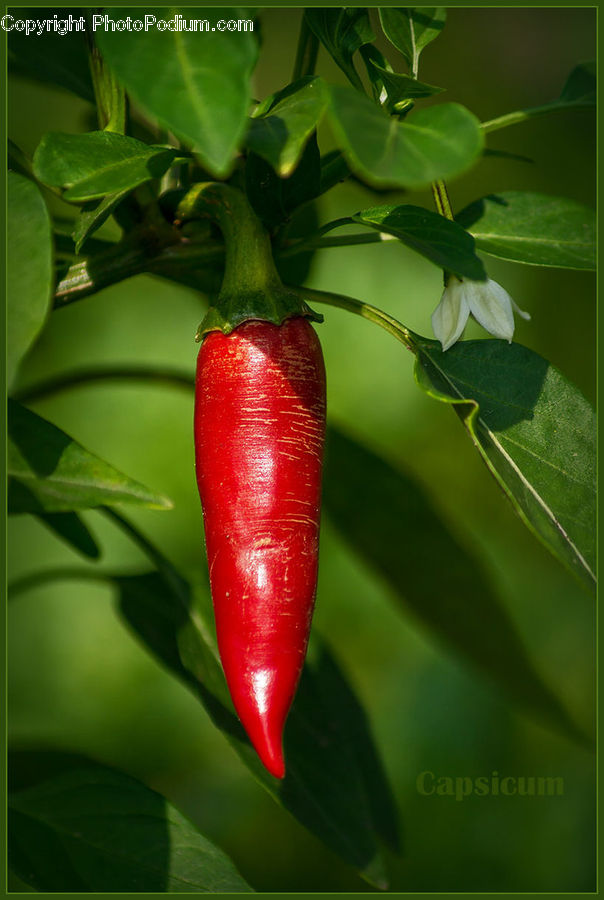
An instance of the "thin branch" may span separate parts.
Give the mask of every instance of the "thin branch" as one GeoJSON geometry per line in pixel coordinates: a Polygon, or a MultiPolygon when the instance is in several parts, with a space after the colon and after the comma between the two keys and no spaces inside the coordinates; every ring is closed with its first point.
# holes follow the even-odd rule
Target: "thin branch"
{"type": "Polygon", "coordinates": [[[111,369],[105,368],[93,368],[76,370],[29,385],[14,393],[14,398],[20,402],[27,403],[38,400],[91,383],[123,381],[123,382],[150,383],[157,385],[184,388],[190,391],[194,386],[193,376],[184,372],[173,369],[159,369],[155,367],[116,367],[111,369]]]}
{"type": "Polygon", "coordinates": [[[593,107],[592,103],[584,102],[570,103],[566,101],[554,102],[523,110],[515,111],[485,122],[481,123],[482,130],[486,133],[492,132],[509,126],[524,122],[532,118],[552,112],[573,108],[584,108],[593,107]]]}
{"type": "Polygon", "coordinates": [[[304,76],[313,75],[315,70],[319,47],[319,43],[318,39],[308,26],[305,16],[303,12],[298,41],[296,57],[292,77],[293,82],[304,76]]]}
{"type": "Polygon", "coordinates": [[[306,288],[287,286],[292,290],[298,293],[308,301],[322,303],[345,309],[358,315],[378,325],[391,334],[413,353],[417,352],[417,335],[393,317],[378,308],[366,303],[344,295],[306,288]]]}
{"type": "Polygon", "coordinates": [[[9,583],[7,587],[7,593],[10,601],[20,595],[47,583],[58,580],[81,581],[89,581],[98,583],[108,586],[112,586],[113,582],[112,576],[98,571],[65,567],[28,574],[9,583]]]}

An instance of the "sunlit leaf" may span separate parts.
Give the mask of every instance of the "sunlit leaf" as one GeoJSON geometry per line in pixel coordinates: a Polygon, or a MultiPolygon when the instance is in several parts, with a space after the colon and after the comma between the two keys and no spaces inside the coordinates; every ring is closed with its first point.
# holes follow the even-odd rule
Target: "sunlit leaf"
{"type": "Polygon", "coordinates": [[[594,269],[596,264],[596,219],[594,211],[574,200],[521,191],[507,191],[475,201],[457,215],[456,220],[473,235],[478,249],[497,257],[535,265],[577,269],[594,269]]]}
{"type": "Polygon", "coordinates": [[[176,155],[176,150],[146,144],[129,137],[112,132],[99,131],[83,134],[47,133],[42,139],[34,155],[34,171],[38,179],[48,185],[65,188],[64,199],[79,202],[100,198],[108,194],[127,191],[151,179],[161,176],[171,165],[176,155]]]}
{"type": "Polygon", "coordinates": [[[418,343],[416,373],[417,383],[433,397],[453,404],[488,467],[525,523],[559,559],[591,589],[595,584],[596,546],[595,435],[595,413],[580,392],[549,362],[524,346],[493,340],[461,341],[443,354],[438,343],[421,338],[418,343]]]}
{"type": "Polygon", "coordinates": [[[8,414],[8,440],[9,512],[56,513],[124,502],[157,509],[169,508],[172,504],[166,497],[148,490],[145,486],[121,473],[108,463],[91,453],[57,427],[23,406],[10,399],[8,414]]]}
{"type": "Polygon", "coordinates": [[[253,151],[265,159],[280,176],[288,176],[295,168],[303,152],[305,145],[321,119],[328,103],[328,94],[324,81],[317,77],[305,77],[274,95],[264,112],[251,120],[249,130],[246,137],[246,145],[253,151]]]}
{"type": "Polygon", "coordinates": [[[379,15],[384,33],[391,43],[402,53],[412,72],[416,74],[420,55],[423,49],[439,35],[446,23],[446,8],[421,7],[417,8],[397,8],[385,7],[379,9],[379,15]]]}
{"type": "Polygon", "coordinates": [[[430,210],[410,205],[380,206],[364,210],[351,217],[352,221],[369,226],[383,233],[394,235],[402,242],[442,268],[461,276],[476,280],[482,280],[486,278],[484,267],[474,250],[474,243],[470,235],[459,225],[430,210]]]}
{"type": "MultiPolygon", "coordinates": [[[[199,9],[184,7],[154,9],[147,14],[171,20],[180,15],[186,20],[203,17],[210,27],[202,33],[153,28],[142,32],[105,29],[96,33],[103,54],[134,99],[153,117],[192,147],[208,170],[219,177],[227,173],[244,135],[251,96],[249,80],[257,58],[257,42],[251,27],[238,31],[220,30],[218,22],[240,19],[252,24],[253,14],[251,10],[224,7],[199,9]]],[[[141,18],[141,8],[121,8],[105,12],[111,18],[141,18]]]]}
{"type": "Polygon", "coordinates": [[[441,104],[414,112],[404,123],[390,116],[370,100],[358,92],[346,87],[332,87],[329,119],[338,144],[353,172],[373,186],[421,188],[438,179],[451,178],[470,167],[482,150],[483,137],[478,121],[475,116],[462,106],[452,103],[441,104]]]}

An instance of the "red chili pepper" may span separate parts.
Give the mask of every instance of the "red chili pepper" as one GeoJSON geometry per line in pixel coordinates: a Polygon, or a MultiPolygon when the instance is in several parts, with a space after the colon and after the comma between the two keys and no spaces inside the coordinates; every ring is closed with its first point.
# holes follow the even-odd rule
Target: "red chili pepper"
{"type": "Polygon", "coordinates": [[[275,777],[284,777],[282,734],[304,662],[316,590],[317,575],[321,480],[325,424],[325,371],[319,340],[306,318],[293,317],[279,326],[263,321],[247,321],[227,336],[217,330],[206,334],[198,355],[195,412],[196,475],[203,508],[207,553],[220,656],[235,709],[263,764],[275,777]]]}

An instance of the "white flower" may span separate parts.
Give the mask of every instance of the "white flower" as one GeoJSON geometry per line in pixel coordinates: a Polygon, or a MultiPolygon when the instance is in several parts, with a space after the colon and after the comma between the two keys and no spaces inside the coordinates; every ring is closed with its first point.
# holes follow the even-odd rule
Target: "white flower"
{"type": "Polygon", "coordinates": [[[470,313],[483,328],[496,337],[504,339],[511,343],[514,331],[514,311],[527,320],[531,316],[519,308],[503,287],[493,280],[475,281],[450,275],[439,304],[432,315],[432,325],[435,336],[441,342],[443,351],[447,350],[459,339],[463,332],[470,313]]]}

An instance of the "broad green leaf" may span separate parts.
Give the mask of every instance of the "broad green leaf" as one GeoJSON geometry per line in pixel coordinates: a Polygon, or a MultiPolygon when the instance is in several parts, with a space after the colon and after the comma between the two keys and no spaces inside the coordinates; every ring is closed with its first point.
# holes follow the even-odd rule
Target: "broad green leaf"
{"type": "Polygon", "coordinates": [[[596,102],[597,79],[596,62],[588,62],[577,65],[571,72],[564,86],[559,99],[569,104],[582,105],[594,105],[596,102]]]}
{"type": "Polygon", "coordinates": [[[555,696],[543,682],[533,666],[512,620],[494,592],[480,561],[459,543],[434,508],[430,499],[415,479],[332,427],[328,435],[324,493],[325,510],[353,549],[384,578],[405,610],[409,610],[428,632],[492,679],[522,706],[553,725],[577,736],[577,729],[555,696]]]}
{"type": "Polygon", "coordinates": [[[305,21],[316,36],[326,48],[334,60],[346,75],[355,88],[363,92],[363,86],[353,62],[353,55],[362,46],[373,41],[375,36],[372,30],[367,9],[361,8],[344,8],[319,7],[305,10],[305,21]]]}
{"type": "Polygon", "coordinates": [[[477,118],[465,108],[455,103],[440,104],[416,112],[404,123],[390,116],[366,97],[347,87],[332,87],[329,117],[337,142],[353,172],[373,186],[388,187],[421,188],[438,179],[451,178],[470,167],[482,151],[483,135],[477,118]]]}
{"type": "Polygon", "coordinates": [[[411,8],[397,8],[385,7],[378,10],[383,31],[390,42],[402,53],[414,76],[417,75],[419,57],[423,49],[438,36],[444,27],[446,20],[446,8],[433,8],[429,7],[411,8]]]}
{"type": "Polygon", "coordinates": [[[299,80],[274,96],[266,112],[252,119],[246,138],[246,145],[254,152],[265,159],[281,177],[285,177],[291,174],[301,158],[305,145],[321,119],[328,103],[328,93],[324,81],[317,77],[306,77],[299,80]]]}
{"type": "Polygon", "coordinates": [[[53,292],[53,255],[50,218],[45,203],[35,183],[14,172],[7,172],[7,286],[6,335],[7,357],[7,382],[11,382],[20,361],[40,333],[50,309],[53,292]]]}
{"type": "MultiPolygon", "coordinates": [[[[64,88],[94,104],[94,93],[90,72],[86,42],[86,35],[84,29],[76,30],[74,26],[71,30],[63,29],[63,34],[53,30],[27,34],[22,30],[12,29],[7,36],[9,72],[32,78],[46,85],[50,83],[64,88]]],[[[24,8],[19,6],[18,11],[13,10],[14,18],[35,21],[49,18],[43,7],[24,8]]],[[[85,13],[83,9],[53,7],[52,12],[61,24],[66,24],[71,13],[72,22],[80,23],[80,17],[85,13]]]]}
{"type": "Polygon", "coordinates": [[[91,235],[101,227],[113,212],[117,206],[130,192],[130,187],[116,193],[108,195],[98,202],[94,202],[88,207],[82,208],[76,220],[72,235],[75,245],[75,251],[78,255],[82,247],[91,235]]]}
{"type": "Polygon", "coordinates": [[[594,269],[596,265],[596,217],[592,210],[573,200],[529,192],[509,191],[486,197],[471,204],[459,213],[455,220],[473,235],[478,249],[497,257],[535,265],[577,269],[594,269]]]}
{"type": "Polygon", "coordinates": [[[41,892],[231,893],[252,891],[227,856],[206,838],[175,808],[162,796],[131,777],[97,764],[83,764],[9,796],[9,861],[18,875],[41,892]]]}
{"type": "Polygon", "coordinates": [[[483,264],[474,252],[474,242],[470,235],[459,225],[430,210],[410,205],[381,206],[364,210],[351,217],[354,222],[371,227],[383,233],[394,235],[402,242],[442,268],[460,276],[475,280],[486,280],[486,273],[483,264]]]}
{"type": "Polygon", "coordinates": [[[429,395],[453,404],[486,464],[524,522],[556,556],[590,588],[595,587],[596,535],[595,450],[596,433],[594,412],[580,392],[549,362],[524,346],[493,340],[459,342],[444,354],[436,342],[422,338],[417,341],[416,380],[429,395]]]}
{"type": "Polygon", "coordinates": [[[34,516],[45,525],[62,540],[88,558],[97,559],[100,555],[100,550],[90,531],[78,514],[74,512],[63,512],[59,513],[38,513],[34,516]]]}
{"type": "Polygon", "coordinates": [[[254,776],[293,816],[377,887],[386,885],[378,839],[397,849],[398,843],[397,817],[394,803],[361,707],[325,647],[321,646],[314,659],[308,659],[285,731],[286,778],[280,782],[267,773],[247,739],[233,709],[218,659],[212,625],[207,620],[208,594],[198,591],[194,602],[189,586],[177,575],[168,582],[164,564],[164,576],[157,573],[115,578],[120,592],[119,607],[121,613],[144,646],[186,684],[200,700],[216,726],[221,729],[254,776]]]}
{"type": "Polygon", "coordinates": [[[48,185],[66,188],[64,199],[74,202],[82,202],[129,190],[153,178],[159,177],[169,168],[177,154],[174,149],[148,145],[129,137],[111,132],[98,131],[85,134],[67,134],[59,132],[50,132],[43,137],[34,155],[34,171],[38,179],[48,185]]]}
{"type": "MultiPolygon", "coordinates": [[[[250,28],[245,31],[218,30],[218,21],[237,19],[253,22],[252,10],[229,8],[184,8],[153,8],[155,18],[172,20],[179,14],[186,20],[203,17],[211,28],[202,33],[151,29],[145,32],[104,30],[96,35],[103,54],[134,99],[164,126],[192,146],[206,168],[215,176],[222,177],[230,171],[235,153],[244,136],[250,100],[250,77],[257,58],[257,42],[250,28]]],[[[141,18],[141,8],[121,8],[105,12],[111,18],[141,18]]]]}
{"type": "Polygon", "coordinates": [[[8,447],[9,513],[58,513],[123,502],[158,509],[171,508],[171,503],[166,497],[150,491],[138,482],[124,475],[103,460],[88,451],[57,427],[13,400],[9,400],[8,415],[8,447]]]}

